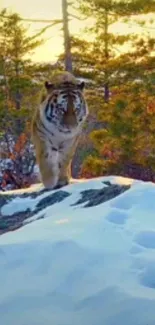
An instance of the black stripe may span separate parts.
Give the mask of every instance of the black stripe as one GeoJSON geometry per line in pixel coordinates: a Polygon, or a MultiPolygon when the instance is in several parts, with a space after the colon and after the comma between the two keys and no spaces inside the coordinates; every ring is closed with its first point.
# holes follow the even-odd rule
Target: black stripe
{"type": "Polygon", "coordinates": [[[54,147],[50,148],[53,150],[51,151],[58,151],[58,149],[54,147]]]}
{"type": "Polygon", "coordinates": [[[53,147],[53,143],[51,139],[49,137],[48,140],[53,147]]]}
{"type": "Polygon", "coordinates": [[[38,131],[44,135],[46,135],[41,128],[37,125],[37,131],[38,131]]]}
{"type": "Polygon", "coordinates": [[[49,131],[45,126],[41,120],[40,122],[41,126],[45,129],[44,130],[52,136],[54,136],[54,133],[49,131]]]}
{"type": "Polygon", "coordinates": [[[52,120],[52,108],[49,102],[48,102],[45,108],[45,114],[46,118],[50,123],[52,120]],[[49,116],[48,114],[49,112],[49,116]]]}

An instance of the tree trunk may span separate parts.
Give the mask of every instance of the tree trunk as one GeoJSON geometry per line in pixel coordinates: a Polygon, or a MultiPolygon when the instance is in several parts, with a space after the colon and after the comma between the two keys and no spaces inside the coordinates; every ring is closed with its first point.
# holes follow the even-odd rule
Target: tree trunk
{"type": "Polygon", "coordinates": [[[15,101],[16,109],[19,110],[20,110],[21,106],[21,96],[19,90],[20,89],[17,89],[15,95],[15,101]]]}
{"type": "MultiPolygon", "coordinates": [[[[105,16],[104,27],[105,43],[105,56],[107,64],[108,64],[109,55],[108,42],[108,11],[109,10],[105,9],[105,16]]],[[[108,81],[109,77],[108,72],[109,71],[105,70],[105,75],[104,92],[104,98],[105,102],[109,102],[109,97],[110,93],[109,88],[109,79],[108,81]]]]}
{"type": "Polygon", "coordinates": [[[5,107],[8,111],[8,103],[10,98],[9,87],[8,83],[6,70],[5,63],[5,59],[6,58],[2,57],[2,71],[4,78],[5,95],[5,107]]]}
{"type": "Polygon", "coordinates": [[[71,48],[70,39],[68,23],[68,13],[67,8],[68,10],[68,5],[67,0],[62,0],[62,5],[63,19],[63,23],[64,39],[65,57],[65,70],[70,72],[72,73],[72,65],[71,48]]]}
{"type": "Polygon", "coordinates": [[[16,58],[14,63],[15,65],[15,72],[16,86],[15,97],[15,101],[16,109],[19,110],[20,110],[21,106],[21,96],[19,88],[20,87],[19,78],[19,67],[18,52],[18,46],[16,46],[16,58]]]}

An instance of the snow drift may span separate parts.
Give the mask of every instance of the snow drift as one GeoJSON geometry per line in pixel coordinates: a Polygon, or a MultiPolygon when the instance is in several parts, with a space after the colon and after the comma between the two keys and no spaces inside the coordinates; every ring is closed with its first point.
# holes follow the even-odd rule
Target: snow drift
{"type": "Polygon", "coordinates": [[[60,190],[54,191],[46,191],[40,186],[33,187],[28,190],[9,192],[0,195],[0,229],[1,233],[0,240],[0,324],[5,325],[112,325],[155,325],[155,199],[155,184],[142,182],[119,177],[104,177],[97,179],[79,182],[67,186],[60,190]]]}

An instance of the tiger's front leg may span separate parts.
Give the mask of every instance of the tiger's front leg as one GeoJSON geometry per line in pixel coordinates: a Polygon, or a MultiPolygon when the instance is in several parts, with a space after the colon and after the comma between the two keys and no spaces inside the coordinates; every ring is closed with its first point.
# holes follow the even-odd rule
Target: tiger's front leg
{"type": "Polygon", "coordinates": [[[40,158],[38,162],[40,170],[41,176],[42,181],[46,189],[54,189],[58,182],[59,177],[58,158],[58,151],[54,148],[53,150],[49,151],[47,150],[40,158]]]}
{"type": "Polygon", "coordinates": [[[57,187],[61,187],[66,185],[69,184],[71,176],[71,167],[72,159],[74,155],[78,141],[78,138],[74,139],[76,140],[69,140],[63,143],[63,146],[60,152],[59,153],[59,176],[58,180],[57,187]]]}
{"type": "Polygon", "coordinates": [[[71,177],[71,164],[70,160],[68,163],[67,158],[65,162],[61,164],[60,162],[59,165],[59,176],[57,184],[57,186],[55,187],[60,188],[64,186],[68,185],[71,177]]]}

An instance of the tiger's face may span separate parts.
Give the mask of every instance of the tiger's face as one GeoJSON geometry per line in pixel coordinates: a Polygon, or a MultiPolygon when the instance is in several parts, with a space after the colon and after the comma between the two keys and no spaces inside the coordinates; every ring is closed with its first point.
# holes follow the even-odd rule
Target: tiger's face
{"type": "Polygon", "coordinates": [[[84,122],[88,114],[88,110],[86,102],[83,95],[84,83],[77,84],[67,81],[57,85],[46,82],[45,85],[47,91],[47,95],[41,104],[41,108],[44,119],[47,123],[55,126],[61,131],[70,130],[77,127],[84,122]]]}

